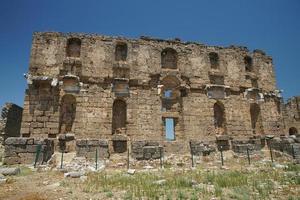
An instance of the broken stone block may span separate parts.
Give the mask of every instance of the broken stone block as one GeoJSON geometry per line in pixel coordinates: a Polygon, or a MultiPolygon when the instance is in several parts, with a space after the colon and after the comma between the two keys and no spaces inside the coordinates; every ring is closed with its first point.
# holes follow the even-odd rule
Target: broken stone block
{"type": "Polygon", "coordinates": [[[12,175],[16,175],[20,173],[21,172],[20,168],[0,168],[0,174],[3,174],[5,176],[10,175],[8,176],[12,175]]]}

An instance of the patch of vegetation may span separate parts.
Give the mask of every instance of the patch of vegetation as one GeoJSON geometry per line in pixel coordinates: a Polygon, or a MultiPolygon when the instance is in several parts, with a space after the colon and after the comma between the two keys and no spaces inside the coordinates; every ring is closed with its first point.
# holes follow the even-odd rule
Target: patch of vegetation
{"type": "MultiPolygon", "coordinates": [[[[208,199],[212,197],[217,197],[221,199],[270,199],[278,194],[277,187],[283,185],[290,187],[298,187],[299,183],[299,176],[295,173],[289,173],[292,175],[287,175],[286,169],[275,169],[271,167],[262,170],[237,170],[227,171],[219,170],[207,171],[201,168],[194,170],[182,170],[172,171],[168,169],[156,172],[138,172],[134,175],[130,175],[124,172],[106,172],[92,173],[88,175],[88,179],[84,183],[83,190],[87,192],[101,192],[105,193],[107,198],[112,198],[111,194],[124,192],[123,199],[208,199]]],[[[294,172],[296,168],[294,167],[289,169],[294,172]]],[[[294,198],[291,194],[290,199],[294,198]]]]}

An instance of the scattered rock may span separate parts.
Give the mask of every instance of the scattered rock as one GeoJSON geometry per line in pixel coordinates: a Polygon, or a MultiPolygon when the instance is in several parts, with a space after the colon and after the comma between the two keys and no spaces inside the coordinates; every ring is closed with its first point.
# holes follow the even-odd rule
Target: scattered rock
{"type": "Polygon", "coordinates": [[[131,175],[135,174],[135,169],[128,169],[127,173],[131,175]]]}
{"type": "Polygon", "coordinates": [[[20,168],[0,168],[0,174],[3,174],[4,176],[11,175],[16,175],[20,173],[20,168]]]}
{"type": "Polygon", "coordinates": [[[0,179],[0,185],[3,184],[5,184],[7,180],[8,179],[3,178],[5,179],[0,179]]]}
{"type": "Polygon", "coordinates": [[[81,175],[80,180],[84,182],[85,181],[87,180],[87,176],[82,176],[81,175]]]}
{"type": "Polygon", "coordinates": [[[166,180],[164,179],[160,179],[162,180],[154,181],[153,183],[158,185],[162,185],[166,183],[166,180]]]}
{"type": "Polygon", "coordinates": [[[272,165],[274,166],[272,167],[279,169],[284,169],[288,167],[285,165],[283,165],[276,163],[272,165]]]}
{"type": "Polygon", "coordinates": [[[64,174],[64,177],[79,178],[85,174],[82,172],[77,172],[73,171],[75,172],[68,172],[64,174]]]}
{"type": "Polygon", "coordinates": [[[147,165],[142,168],[146,169],[153,169],[153,166],[147,165]]]}

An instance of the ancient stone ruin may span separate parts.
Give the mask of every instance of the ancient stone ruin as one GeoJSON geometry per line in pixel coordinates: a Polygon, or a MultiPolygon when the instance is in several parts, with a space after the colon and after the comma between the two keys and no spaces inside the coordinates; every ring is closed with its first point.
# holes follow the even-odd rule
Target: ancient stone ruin
{"type": "MultiPolygon", "coordinates": [[[[272,58],[261,50],[248,51],[246,47],[234,46],[225,47],[209,46],[193,42],[183,42],[178,39],[166,40],[143,37],[139,39],[70,33],[40,32],[34,33],[31,52],[29,70],[26,76],[28,87],[26,91],[21,128],[21,135],[25,140],[9,140],[9,148],[15,145],[27,150],[26,144],[33,145],[37,139],[51,150],[68,151],[76,151],[78,155],[88,154],[98,148],[101,155],[107,159],[112,154],[126,154],[129,148],[132,157],[138,159],[158,159],[161,153],[172,154],[192,153],[205,155],[221,147],[223,149],[243,150],[243,145],[252,145],[254,149],[261,149],[265,144],[265,135],[279,136],[288,133],[296,135],[299,129],[299,98],[296,98],[298,112],[292,113],[295,106],[294,100],[288,104],[289,112],[285,109],[280,92],[276,87],[272,58]],[[284,118],[291,115],[295,117],[289,121],[284,118]]],[[[8,153],[5,158],[23,163],[23,159],[10,159],[8,153]]]]}

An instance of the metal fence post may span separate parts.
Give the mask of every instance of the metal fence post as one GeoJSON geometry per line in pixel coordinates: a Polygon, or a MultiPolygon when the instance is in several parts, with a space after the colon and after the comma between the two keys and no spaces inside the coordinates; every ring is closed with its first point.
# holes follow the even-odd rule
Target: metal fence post
{"type": "Polygon", "coordinates": [[[221,157],[221,161],[222,167],[224,165],[223,152],[223,146],[221,144],[220,149],[221,157]]]}
{"type": "Polygon", "coordinates": [[[295,158],[295,152],[293,144],[291,145],[292,151],[292,156],[294,160],[295,158]]]}
{"type": "Polygon", "coordinates": [[[160,168],[163,168],[162,153],[162,148],[160,148],[160,168]]]}
{"type": "Polygon", "coordinates": [[[40,144],[38,144],[36,150],[36,155],[34,165],[34,169],[36,167],[37,161],[38,161],[41,150],[42,145],[40,144]]]}
{"type": "Polygon", "coordinates": [[[95,167],[97,171],[98,167],[98,149],[96,148],[95,161],[95,163],[96,167],[95,167]]]}
{"type": "Polygon", "coordinates": [[[63,161],[64,149],[62,150],[61,159],[61,165],[60,167],[62,170],[63,166],[63,161]]]}
{"type": "Polygon", "coordinates": [[[250,164],[250,159],[249,148],[247,146],[247,153],[248,163],[250,166],[251,162],[250,164]]]}
{"type": "Polygon", "coordinates": [[[269,142],[269,148],[271,160],[272,164],[273,162],[273,157],[271,144],[269,142]]]}
{"type": "Polygon", "coordinates": [[[130,157],[129,151],[129,147],[127,150],[127,168],[128,170],[130,165],[129,162],[129,155],[130,157]]]}
{"type": "Polygon", "coordinates": [[[189,142],[190,146],[190,150],[191,156],[192,167],[194,167],[194,158],[192,148],[191,141],[189,142]]]}

